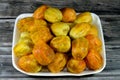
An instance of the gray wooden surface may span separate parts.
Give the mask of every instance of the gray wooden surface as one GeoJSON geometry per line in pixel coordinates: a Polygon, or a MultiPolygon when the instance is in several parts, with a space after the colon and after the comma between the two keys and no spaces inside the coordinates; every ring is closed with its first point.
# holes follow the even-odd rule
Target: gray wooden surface
{"type": "Polygon", "coordinates": [[[49,80],[69,80],[67,79],[73,80],[73,79],[77,80],[81,79],[79,80],[120,80],[120,0],[0,0],[0,80],[40,80],[44,79],[49,80]],[[60,8],[67,7],[72,7],[78,12],[90,11],[95,13],[100,16],[102,23],[104,34],[106,50],[107,60],[107,64],[104,70],[100,73],[93,75],[86,76],[80,77],[39,77],[34,77],[25,75],[17,71],[12,65],[11,48],[12,44],[12,40],[14,25],[15,18],[20,14],[23,13],[32,13],[37,7],[41,5],[42,4],[47,4],[56,7],[60,8]]]}

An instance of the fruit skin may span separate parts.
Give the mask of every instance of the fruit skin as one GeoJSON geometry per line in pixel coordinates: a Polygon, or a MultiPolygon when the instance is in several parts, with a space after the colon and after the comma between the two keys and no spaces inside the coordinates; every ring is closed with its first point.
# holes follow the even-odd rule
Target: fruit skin
{"type": "Polygon", "coordinates": [[[41,27],[47,26],[47,22],[45,20],[41,19],[35,19],[32,17],[28,17],[20,19],[17,23],[17,27],[20,32],[28,32],[32,33],[39,29],[41,27]]]}
{"type": "Polygon", "coordinates": [[[65,23],[69,25],[70,29],[76,24],[74,23],[65,23]]]}
{"type": "Polygon", "coordinates": [[[67,66],[67,70],[72,73],[76,73],[77,74],[84,71],[86,67],[86,64],[84,60],[77,60],[73,58],[72,58],[68,61],[67,66]]]}
{"type": "Polygon", "coordinates": [[[55,37],[51,40],[50,45],[55,51],[59,52],[63,52],[64,53],[69,51],[71,47],[71,41],[69,37],[67,36],[57,36],[59,37],[55,37]]]}
{"type": "Polygon", "coordinates": [[[87,35],[85,38],[88,40],[89,44],[89,50],[92,49],[94,49],[98,51],[99,53],[101,51],[102,47],[102,43],[100,39],[99,38],[99,37],[92,35],[87,35]]]}
{"type": "Polygon", "coordinates": [[[34,57],[33,54],[29,54],[31,55],[27,55],[22,57],[18,60],[18,66],[23,70],[27,72],[35,73],[39,72],[42,68],[43,67],[39,64],[38,63],[34,57]]]}
{"type": "Polygon", "coordinates": [[[62,12],[57,8],[49,7],[45,12],[44,16],[47,21],[52,23],[59,22],[62,20],[62,12]]]}
{"type": "Polygon", "coordinates": [[[14,50],[14,52],[17,57],[21,57],[25,55],[30,54],[32,52],[32,48],[27,45],[23,43],[17,43],[19,44],[15,45],[14,50]]]}
{"type": "Polygon", "coordinates": [[[36,19],[44,19],[44,14],[46,10],[48,7],[47,5],[42,5],[36,9],[33,14],[33,17],[36,19]]]}
{"type": "Polygon", "coordinates": [[[76,21],[75,19],[75,23],[79,23],[86,22],[91,23],[92,21],[92,16],[90,12],[82,12],[84,13],[79,13],[81,14],[77,15],[76,21]]]}
{"type": "Polygon", "coordinates": [[[31,35],[30,35],[32,40],[34,44],[38,44],[36,43],[40,41],[38,40],[44,40],[42,41],[46,42],[50,41],[53,37],[53,36],[50,31],[48,27],[45,26],[43,27],[38,28],[35,32],[31,33],[31,35]]]}
{"type": "Polygon", "coordinates": [[[33,43],[31,39],[30,40],[30,36],[28,32],[22,32],[20,36],[20,38],[18,42],[14,47],[14,54],[18,57],[22,57],[23,56],[31,53],[33,48],[33,43]]]}
{"type": "Polygon", "coordinates": [[[24,32],[25,31],[30,33],[30,36],[32,40],[34,43],[34,44],[40,40],[41,39],[45,41],[46,42],[47,42],[53,38],[53,36],[50,31],[48,27],[47,26],[47,22],[45,20],[41,19],[36,19],[29,17],[25,18],[24,18],[20,20],[19,19],[17,26],[20,31],[20,32],[24,32]]]}
{"type": "Polygon", "coordinates": [[[17,27],[20,32],[27,32],[29,27],[31,27],[34,23],[34,18],[32,17],[28,17],[20,19],[17,23],[17,27]]]}
{"type": "Polygon", "coordinates": [[[72,8],[65,8],[61,9],[63,17],[62,20],[64,22],[73,22],[76,18],[76,13],[74,9],[72,8]]]}
{"type": "Polygon", "coordinates": [[[61,22],[58,22],[54,23],[51,25],[51,29],[54,35],[56,36],[60,36],[65,35],[65,37],[68,33],[70,29],[69,25],[67,23],[61,22]]]}
{"type": "Polygon", "coordinates": [[[28,32],[32,33],[37,31],[42,27],[46,27],[47,26],[47,22],[45,20],[41,19],[34,19],[33,24],[34,25],[30,25],[32,26],[28,25],[29,26],[31,27],[28,28],[28,32]]]}
{"type": "Polygon", "coordinates": [[[96,26],[91,24],[91,27],[87,34],[87,35],[91,35],[98,36],[98,30],[96,26]]]}
{"type": "Polygon", "coordinates": [[[103,58],[102,57],[96,50],[92,49],[91,49],[85,59],[88,69],[95,70],[97,70],[101,68],[103,64],[103,58]]]}
{"type": "Polygon", "coordinates": [[[33,52],[33,54],[35,58],[39,63],[40,64],[44,66],[48,65],[49,64],[54,60],[55,54],[52,48],[43,41],[42,40],[38,40],[40,41],[36,44],[35,45],[32,52],[33,52]]]}
{"type": "Polygon", "coordinates": [[[83,37],[80,38],[72,41],[72,54],[73,58],[78,59],[76,60],[81,60],[85,58],[86,57],[88,52],[88,48],[89,44],[88,45],[88,40],[83,37]]]}
{"type": "Polygon", "coordinates": [[[88,23],[78,23],[80,24],[76,24],[73,28],[72,26],[72,29],[71,29],[69,34],[71,38],[75,39],[86,36],[91,27],[92,26],[88,23]]]}
{"type": "Polygon", "coordinates": [[[48,69],[53,73],[57,73],[64,69],[65,66],[67,62],[67,55],[63,53],[58,53],[58,51],[55,55],[55,57],[53,61],[48,65],[48,69]]]}

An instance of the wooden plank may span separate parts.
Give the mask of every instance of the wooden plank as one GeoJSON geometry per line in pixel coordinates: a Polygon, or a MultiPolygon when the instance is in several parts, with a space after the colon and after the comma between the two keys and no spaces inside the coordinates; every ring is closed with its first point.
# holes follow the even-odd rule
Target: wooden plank
{"type": "Polygon", "coordinates": [[[92,76],[86,77],[87,76],[83,77],[51,77],[53,78],[49,77],[36,77],[32,78],[34,77],[24,78],[1,78],[1,80],[119,80],[120,78],[119,76],[115,76],[105,77],[96,77],[92,76]]]}
{"type": "MultiPolygon", "coordinates": [[[[107,60],[107,64],[105,70],[109,70],[111,67],[111,71],[114,70],[118,69],[119,71],[120,67],[120,59],[119,61],[120,56],[119,51],[120,53],[120,49],[118,50],[106,51],[106,53],[107,57],[106,55],[107,60]],[[116,65],[117,65],[117,66],[116,67],[116,65]]],[[[12,60],[12,55],[11,57],[12,54],[10,49],[12,48],[7,48],[6,47],[6,51],[8,49],[9,53],[9,54],[4,55],[6,54],[2,54],[5,53],[5,51],[2,53],[0,52],[0,66],[9,66],[13,65],[11,64],[12,62],[11,58],[12,60]],[[3,65],[3,64],[4,64],[5,65],[3,65]]],[[[114,74],[116,74],[115,72],[114,74]]],[[[4,70],[4,67],[3,68],[4,70]]],[[[120,74],[120,73],[119,72],[119,74],[120,74]]]]}
{"type": "MultiPolygon", "coordinates": [[[[100,73],[95,75],[95,77],[98,76],[116,76],[116,75],[120,76],[120,59],[119,61],[120,53],[119,55],[120,49],[118,50],[109,51],[105,52],[107,53],[107,64],[104,70],[102,70],[104,71],[100,73]]],[[[7,77],[22,77],[20,78],[30,77],[28,76],[27,76],[21,73],[14,68],[13,69],[12,62],[12,58],[10,49],[12,48],[8,48],[5,50],[8,50],[8,54],[6,56],[5,54],[1,55],[0,56],[0,78],[7,77]]],[[[4,53],[7,51],[2,52],[4,53]]],[[[1,54],[1,51],[0,53],[1,54]]]]}
{"type": "MultiPolygon", "coordinates": [[[[23,79],[26,78],[30,78],[30,77],[30,76],[25,75],[19,72],[13,68],[11,60],[11,56],[6,56],[8,55],[4,56],[0,56],[0,80],[2,78],[6,78],[4,79],[9,78],[18,78],[19,80],[19,78],[23,79]]],[[[80,77],[77,78],[88,79],[89,78],[93,80],[98,78],[103,80],[104,78],[105,80],[104,76],[105,78],[106,76],[106,80],[113,80],[111,79],[115,78],[115,80],[118,78],[120,78],[120,72],[119,74],[120,70],[119,68],[120,66],[120,65],[119,65],[115,67],[114,64],[112,65],[111,63],[111,67],[113,67],[113,66],[116,68],[110,68],[106,66],[106,68],[104,69],[105,70],[100,73],[93,75],[86,76],[80,77]]],[[[32,77],[32,75],[31,78],[35,79],[33,78],[46,78],[44,77],[32,77]]],[[[69,79],[67,77],[63,77],[64,78],[65,78],[69,79]]],[[[56,77],[58,78],[62,78],[62,77],[56,77]]],[[[108,59],[107,62],[110,62],[108,59]]],[[[49,77],[46,77],[47,80],[49,77]]],[[[72,78],[76,78],[74,77],[69,77],[72,78]]],[[[115,63],[117,64],[118,64],[120,63],[115,63]]],[[[116,62],[112,62],[114,63],[116,62]]]]}
{"type": "Polygon", "coordinates": [[[65,0],[16,0],[18,1],[12,0],[0,0],[0,80],[38,80],[42,79],[51,80],[81,80],[120,80],[120,39],[120,0],[67,0],[69,1],[65,0]],[[12,44],[12,40],[14,25],[15,18],[20,14],[23,13],[33,13],[33,11],[41,5],[43,4],[46,4],[51,6],[61,8],[66,7],[70,7],[74,8],[77,12],[90,11],[95,13],[99,15],[101,19],[103,29],[104,33],[105,42],[107,59],[107,64],[104,70],[100,73],[93,75],[86,76],[80,77],[51,77],[53,78],[47,77],[40,77],[28,76],[24,74],[21,73],[14,68],[12,64],[12,58],[11,54],[12,50],[11,48],[12,44]]]}
{"type": "MultiPolygon", "coordinates": [[[[119,80],[120,72],[120,59],[119,61],[120,53],[119,55],[120,49],[120,33],[119,35],[120,27],[119,29],[120,23],[120,15],[113,15],[115,16],[109,15],[100,15],[101,20],[102,22],[104,33],[106,46],[107,60],[107,65],[103,72],[101,72],[101,73],[87,77],[83,77],[80,79],[87,80],[89,79],[89,77],[93,80],[101,79],[104,80],[108,80],[112,79],[119,80]],[[106,77],[107,75],[107,79],[106,77]],[[111,33],[113,34],[110,34],[111,33]],[[109,77],[110,76],[112,77],[109,77]]],[[[23,79],[29,79],[30,77],[23,74],[14,69],[12,65],[11,48],[12,38],[12,34],[14,26],[14,23],[15,19],[0,19],[0,38],[1,36],[0,41],[0,78],[7,79],[11,77],[14,78],[18,77],[18,80],[19,80],[19,76],[20,77],[23,79]],[[8,77],[8,78],[4,78],[7,77],[8,77]]],[[[74,79],[72,78],[66,78],[69,79],[74,79]]],[[[45,79],[50,79],[48,78],[47,78],[45,79]]],[[[75,78],[76,80],[78,79],[76,78],[75,78]]],[[[34,79],[33,76],[32,78],[34,79]]]]}
{"type": "MultiPolygon", "coordinates": [[[[118,50],[120,47],[120,27],[119,29],[120,25],[120,15],[113,15],[115,16],[111,15],[100,15],[101,20],[103,28],[105,41],[106,46],[106,50],[109,51],[118,50]]],[[[0,51],[2,52],[0,52],[3,56],[4,53],[4,55],[8,54],[9,56],[9,51],[11,51],[10,48],[12,45],[12,39],[13,35],[14,23],[15,19],[0,19],[0,48],[1,46],[0,51]]]]}
{"type": "MultiPolygon", "coordinates": [[[[108,44],[115,44],[119,45],[120,43],[120,27],[119,29],[120,25],[120,15],[99,15],[101,20],[104,33],[105,43],[108,44]]],[[[7,46],[7,42],[8,43],[10,44],[12,41],[13,31],[14,27],[14,23],[15,19],[0,19],[0,43],[1,45],[0,46],[7,46]]]]}
{"type": "Polygon", "coordinates": [[[12,0],[1,0],[0,3],[0,17],[3,18],[10,17],[14,17],[22,13],[29,13],[29,12],[31,13],[42,4],[46,4],[51,6],[61,8],[66,7],[70,7],[74,8],[77,12],[89,11],[94,12],[98,14],[120,14],[120,10],[119,5],[120,7],[120,1],[118,0],[93,0],[95,1],[91,0],[68,0],[70,1],[62,0],[36,0],[37,1],[33,0],[16,0],[18,1],[12,0]]]}
{"type": "MultiPolygon", "coordinates": [[[[3,46],[1,47],[7,46],[8,47],[12,45],[12,39],[13,33],[14,23],[15,19],[0,19],[0,47],[3,46]]],[[[3,48],[3,50],[4,50],[4,49],[3,48]]]]}
{"type": "Polygon", "coordinates": [[[32,78],[34,77],[24,78],[1,78],[1,80],[119,80],[120,78],[119,76],[115,76],[105,77],[101,76],[103,77],[96,77],[92,76],[86,77],[87,76],[83,77],[36,77],[32,78]]]}
{"type": "MultiPolygon", "coordinates": [[[[115,76],[120,76],[120,59],[119,61],[120,53],[119,55],[120,49],[117,50],[107,51],[106,50],[107,56],[107,64],[105,68],[102,72],[95,75],[92,77],[97,77],[112,76],[110,77],[115,76]]],[[[10,52],[9,50],[12,48],[8,48],[5,50],[8,50],[9,52],[7,53],[9,54],[4,55],[6,54],[2,54],[0,53],[1,54],[0,57],[0,78],[9,77],[14,77],[12,78],[17,77],[22,77],[20,78],[30,77],[28,76],[27,76],[21,73],[14,68],[13,68],[12,64],[12,60],[11,51],[10,52]]],[[[2,52],[5,53],[5,51],[2,52]]]]}
{"type": "MultiPolygon", "coordinates": [[[[110,45],[116,44],[120,45],[120,37],[119,39],[120,35],[120,27],[119,29],[120,25],[119,26],[120,22],[120,18],[119,15],[113,16],[115,15],[107,15],[105,16],[100,16],[103,29],[104,34],[105,44],[112,44],[110,45]]],[[[119,48],[119,47],[118,46],[118,48],[119,48]]]]}

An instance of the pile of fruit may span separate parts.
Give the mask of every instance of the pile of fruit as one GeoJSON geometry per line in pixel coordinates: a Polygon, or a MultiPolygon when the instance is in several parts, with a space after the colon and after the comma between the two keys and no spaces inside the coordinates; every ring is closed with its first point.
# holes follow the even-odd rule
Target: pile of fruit
{"type": "Polygon", "coordinates": [[[87,69],[92,70],[97,70],[101,68],[103,64],[103,59],[101,55],[100,55],[102,48],[102,43],[98,36],[98,32],[97,27],[93,24],[92,23],[92,17],[90,12],[84,12],[77,15],[75,10],[72,8],[64,8],[60,9],[45,5],[42,5],[34,11],[33,16],[24,18],[19,20],[17,23],[17,27],[20,32],[20,38],[18,42],[14,47],[14,53],[17,58],[18,58],[18,64],[19,68],[27,72],[36,73],[42,71],[42,67],[46,67],[49,71],[53,73],[57,73],[64,70],[64,68],[66,68],[68,72],[75,73],[79,73],[87,69]]]}

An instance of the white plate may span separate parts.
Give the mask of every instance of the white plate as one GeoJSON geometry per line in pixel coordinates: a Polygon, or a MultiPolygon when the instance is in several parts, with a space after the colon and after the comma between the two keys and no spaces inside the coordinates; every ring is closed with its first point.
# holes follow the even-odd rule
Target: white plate
{"type": "Polygon", "coordinates": [[[66,70],[59,73],[44,72],[34,73],[29,73],[22,70],[17,66],[17,62],[18,60],[16,56],[14,54],[13,48],[19,39],[20,33],[17,28],[16,25],[18,21],[19,20],[26,17],[31,17],[32,15],[32,13],[24,13],[26,14],[22,14],[17,17],[15,21],[14,29],[13,36],[12,51],[12,63],[14,67],[14,68],[23,73],[28,75],[37,76],[81,76],[85,75],[94,74],[101,72],[105,67],[106,63],[106,57],[105,46],[104,41],[103,32],[100,19],[96,14],[92,13],[91,13],[93,21],[93,24],[97,26],[99,33],[99,38],[101,39],[102,43],[102,50],[101,54],[103,58],[104,63],[101,69],[94,71],[90,70],[86,70],[81,73],[77,74],[74,74],[66,71],[66,70]]]}

